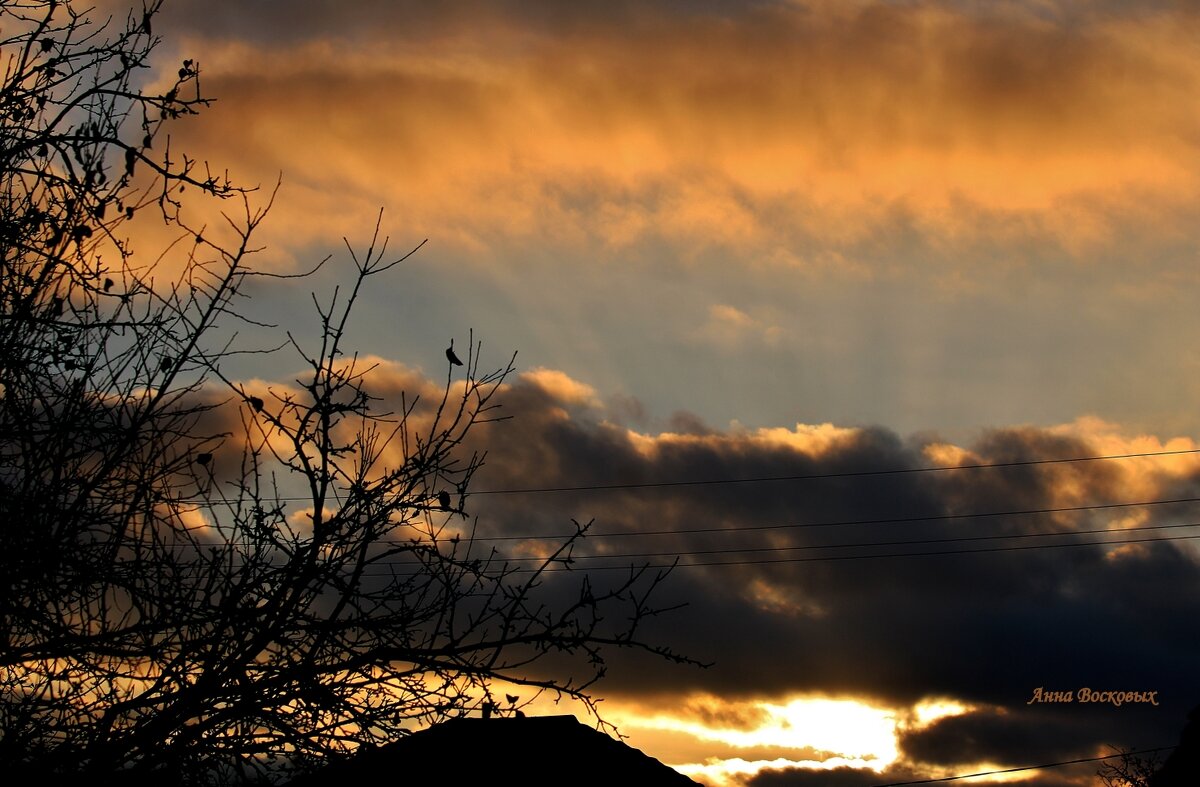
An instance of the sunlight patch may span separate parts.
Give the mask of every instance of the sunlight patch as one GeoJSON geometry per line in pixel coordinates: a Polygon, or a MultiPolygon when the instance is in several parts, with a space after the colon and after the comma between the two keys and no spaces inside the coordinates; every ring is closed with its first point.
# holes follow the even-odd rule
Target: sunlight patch
{"type": "Polygon", "coordinates": [[[563,372],[558,370],[541,367],[537,367],[520,374],[520,379],[535,385],[557,400],[565,403],[586,406],[599,406],[596,390],[591,386],[573,379],[563,372]]]}
{"type": "Polygon", "coordinates": [[[856,428],[837,427],[831,423],[827,422],[817,425],[812,425],[797,423],[793,430],[781,427],[771,428],[761,428],[752,433],[757,442],[775,443],[796,449],[814,458],[821,456],[853,441],[860,434],[860,430],[856,428]]]}
{"type": "MultiPolygon", "coordinates": [[[[820,698],[795,698],[782,704],[754,700],[724,703],[736,717],[757,719],[756,726],[720,726],[720,717],[707,713],[714,724],[675,715],[627,716],[622,721],[639,727],[683,732],[704,740],[715,741],[740,748],[761,747],[777,747],[783,749],[814,749],[830,753],[831,758],[853,760],[857,766],[881,770],[898,757],[895,735],[895,712],[871,706],[857,700],[820,698]]],[[[707,700],[705,708],[713,703],[707,700]]]]}

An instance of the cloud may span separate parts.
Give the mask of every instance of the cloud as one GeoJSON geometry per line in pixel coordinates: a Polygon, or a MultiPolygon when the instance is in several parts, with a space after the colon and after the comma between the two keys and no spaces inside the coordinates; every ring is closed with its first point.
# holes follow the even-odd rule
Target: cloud
{"type": "Polygon", "coordinates": [[[731,305],[723,304],[712,304],[708,310],[708,321],[697,330],[697,337],[723,350],[734,350],[747,343],[752,343],[773,346],[778,344],[783,334],[783,329],[777,325],[768,324],[731,305]]]}
{"type": "Polygon", "coordinates": [[[521,373],[520,380],[534,385],[542,389],[549,396],[566,404],[575,406],[584,405],[599,405],[595,389],[589,385],[574,380],[561,371],[538,367],[521,373]]]}
{"type": "Polygon", "coordinates": [[[932,2],[867,4],[769,3],[686,12],[676,6],[518,10],[503,4],[438,7],[377,4],[347,16],[323,3],[200,11],[188,5],[178,12],[182,43],[207,69],[204,85],[221,100],[202,121],[179,127],[182,138],[249,177],[269,180],[283,170],[290,208],[276,219],[280,236],[309,240],[358,217],[369,205],[388,204],[421,232],[466,251],[537,242],[572,248],[590,244],[622,251],[664,241],[686,259],[715,247],[762,264],[799,264],[834,253],[861,258],[864,245],[910,232],[941,249],[1042,238],[1079,257],[1130,233],[1186,231],[1179,222],[1198,191],[1188,103],[1200,66],[1190,42],[1197,21],[1189,11],[1157,8],[1045,18],[1013,4],[986,10],[932,2]]]}
{"type": "MultiPolygon", "coordinates": [[[[1200,471],[1192,455],[949,469],[958,464],[999,465],[1192,445],[1137,433],[1091,418],[1054,428],[997,428],[964,447],[925,437],[903,438],[881,428],[700,429],[693,433],[635,431],[619,423],[627,401],[610,411],[599,391],[559,370],[540,368],[514,377],[499,393],[508,421],[475,430],[463,450],[487,452],[487,462],[465,497],[479,539],[513,558],[539,555],[574,530],[571,519],[595,524],[575,549],[572,570],[547,573],[543,588],[550,595],[573,593],[585,571],[598,587],[627,573],[629,565],[680,563],[656,597],[659,605],[687,607],[646,621],[641,637],[715,664],[707,669],[683,668],[633,653],[612,651],[603,693],[640,726],[716,742],[730,769],[738,758],[759,783],[804,783],[810,777],[782,762],[824,762],[828,768],[873,752],[845,751],[813,730],[832,733],[832,710],[808,733],[796,698],[824,698],[891,724],[900,758],[884,766],[891,772],[956,772],[1096,756],[1106,744],[1148,747],[1171,742],[1195,696],[1189,678],[1200,643],[1191,621],[1200,610],[1194,579],[1198,556],[1188,541],[1043,549],[1027,548],[1073,540],[1043,533],[1079,533],[1078,541],[1103,540],[1096,529],[1166,526],[1173,529],[1121,531],[1128,538],[1193,535],[1194,504],[1153,502],[1198,496],[1200,471]],[[1082,690],[1156,692],[1157,703],[1108,704],[1082,701],[1082,690]],[[1037,688],[1074,693],[1072,702],[1029,703],[1037,688]],[[997,547],[1016,551],[938,554],[997,547]]],[[[432,408],[439,386],[415,369],[366,357],[368,389],[388,411],[418,391],[432,408]]],[[[246,386],[266,398],[286,388],[259,380],[246,386]]],[[[217,452],[214,469],[229,465],[231,443],[217,452]]],[[[835,778],[855,784],[862,772],[846,767],[835,778]]]]}
{"type": "MultiPolygon", "coordinates": [[[[1194,440],[1124,418],[1137,408],[1177,411],[1187,353],[1156,297],[1187,313],[1181,294],[1194,282],[1196,152],[1192,103],[1198,72],[1195,12],[1172,4],[862,2],[731,4],[363,4],[350,16],[331,3],[175,4],[181,53],[198,57],[215,107],[173,130],[179,145],[268,184],[283,170],[286,186],[262,241],[285,250],[269,262],[283,267],[308,246],[325,248],[383,205],[437,250],[436,281],[461,297],[428,323],[464,314],[534,325],[562,355],[510,380],[502,401],[513,421],[481,429],[470,444],[489,456],[466,501],[483,537],[522,536],[513,553],[538,554],[550,537],[595,520],[575,567],[682,560],[662,590],[662,604],[688,603],[643,633],[716,665],[693,671],[617,654],[602,690],[616,701],[721,697],[700,723],[716,727],[733,705],[775,701],[818,691],[909,712],[931,696],[955,700],[971,711],[906,730],[899,739],[914,774],[991,762],[1024,766],[1026,742],[1048,757],[1093,756],[1102,743],[1169,743],[1195,699],[1189,676],[1200,648],[1194,629],[1196,553],[1191,541],[1025,550],[1065,540],[1043,534],[1118,528],[1139,539],[1186,535],[1194,518],[1190,504],[1124,505],[1197,496],[1194,455],[952,471],[926,467],[1194,448],[1194,440]],[[837,408],[855,396],[930,420],[968,412],[974,423],[1018,423],[967,437],[905,436],[837,408]],[[1159,691],[1162,707],[1025,706],[1036,686],[1159,691]],[[670,385],[736,402],[723,418],[679,412],[663,425],[626,392],[670,385]],[[593,344],[641,365],[645,386],[608,385],[593,344]],[[789,351],[800,336],[829,350],[826,366],[788,377],[789,351]],[[748,359],[726,372],[741,383],[732,397],[696,347],[748,359]],[[903,288],[829,287],[837,279],[903,279],[903,288]],[[444,269],[452,265],[480,291],[476,304],[444,269]],[[777,392],[783,417],[762,417],[763,392],[777,392]],[[1096,394],[1135,403],[1114,419],[1096,394]],[[1002,548],[1013,551],[897,557],[888,554],[1002,548]],[[830,407],[795,410],[824,385],[830,407]],[[748,410],[752,427],[713,427],[748,410]],[[666,326],[689,347],[655,344],[666,326]],[[794,481],[678,484],[785,476],[794,481]],[[612,487],[520,494],[515,489],[612,487]],[[804,305],[809,326],[788,318],[804,305]]],[[[404,389],[438,392],[415,367],[381,366],[373,383],[390,407],[404,389]]],[[[759,782],[804,783],[810,773],[776,768],[759,782]]],[[[551,591],[571,586],[575,573],[547,575],[551,591]]],[[[859,784],[863,772],[843,769],[832,777],[859,784]]]]}
{"type": "MultiPolygon", "coordinates": [[[[1194,460],[1174,457],[1030,465],[966,471],[927,472],[932,455],[984,464],[1071,457],[1168,445],[1172,442],[1139,435],[1121,437],[1120,427],[1087,419],[1060,428],[999,428],[952,454],[943,443],[901,438],[882,429],[811,428],[812,435],[837,434],[814,450],[802,427],[780,441],[772,430],[709,433],[701,436],[639,434],[598,417],[593,406],[580,415],[545,390],[516,384],[508,401],[525,437],[485,471],[489,489],[803,476],[798,481],[616,489],[488,498],[483,523],[488,532],[561,533],[568,517],[596,520],[596,554],[625,556],[576,566],[669,561],[672,554],[688,552],[668,584],[663,601],[689,604],[651,631],[680,650],[717,663],[709,670],[691,671],[617,658],[607,690],[619,697],[674,695],[699,691],[724,698],[785,696],[814,690],[909,709],[927,698],[948,698],[981,708],[910,730],[901,742],[916,763],[1028,765],[1030,752],[1044,758],[1092,756],[1101,744],[1122,740],[1149,746],[1172,736],[1192,698],[1185,675],[1200,642],[1181,625],[1200,605],[1192,582],[1198,558],[1187,542],[1160,542],[1121,548],[1097,546],[919,557],[839,558],[1063,543],[1042,533],[1190,523],[1189,506],[1180,504],[1122,508],[1121,504],[1194,496],[1198,478],[1194,460]],[[1038,686],[1159,692],[1161,706],[1025,705],[1038,686]],[[1114,504],[1117,508],[1022,514],[1015,512],[1114,504]],[[1036,748],[1023,747],[1035,730],[1043,731],[1036,748]],[[542,416],[556,407],[570,418],[542,416]],[[724,563],[689,569],[687,563],[724,563]],[[906,472],[858,476],[879,470],[906,472]]],[[[1136,539],[1195,532],[1178,528],[1125,534],[1136,539]]]]}

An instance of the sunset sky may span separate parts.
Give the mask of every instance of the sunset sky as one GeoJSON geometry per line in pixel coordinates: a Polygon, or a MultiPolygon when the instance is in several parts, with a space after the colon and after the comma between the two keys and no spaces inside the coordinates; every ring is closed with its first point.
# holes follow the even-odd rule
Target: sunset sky
{"type": "MultiPolygon", "coordinates": [[[[648,636],[714,666],[703,670],[620,656],[596,694],[632,744],[708,784],[867,786],[1067,760],[1175,743],[1188,710],[1200,701],[1200,552],[1194,541],[861,559],[873,555],[1064,543],[1030,534],[1200,523],[1200,495],[1200,454],[871,475],[880,471],[1197,449],[1200,436],[1200,220],[1200,11],[1171,2],[793,0],[610,2],[169,0],[157,28],[163,74],[192,57],[213,107],[172,127],[172,143],[247,184],[281,188],[258,237],[261,267],[292,273],[334,254],[316,279],[253,289],[255,315],[310,334],[316,324],[308,293],[349,275],[345,245],[366,246],[379,213],[395,255],[429,242],[363,298],[351,339],[379,361],[380,390],[418,389],[445,378],[444,347],[482,339],[485,368],[519,356],[502,403],[512,419],[479,436],[490,452],[478,491],[605,485],[611,490],[473,495],[469,505],[488,536],[569,533],[572,519],[595,522],[594,552],[659,563],[686,552],[661,598],[689,606],[656,621],[648,636]],[[1037,688],[1156,691],[1159,705],[1026,704],[1037,688]],[[780,477],[825,476],[800,480],[629,488],[625,484],[780,477]]],[[[1089,784],[1097,764],[1008,775],[1036,787],[1089,784]]],[[[297,359],[283,354],[236,372],[263,385],[290,379],[297,359]]],[[[1187,527],[1134,532],[1128,539],[1200,535],[1187,527]]]]}

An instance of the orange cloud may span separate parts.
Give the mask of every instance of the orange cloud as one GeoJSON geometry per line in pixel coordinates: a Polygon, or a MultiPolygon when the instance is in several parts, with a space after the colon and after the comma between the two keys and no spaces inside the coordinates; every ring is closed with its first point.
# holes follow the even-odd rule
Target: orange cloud
{"type": "Polygon", "coordinates": [[[724,349],[732,349],[748,342],[758,342],[771,346],[777,345],[783,335],[783,330],[777,325],[767,323],[733,306],[725,304],[712,304],[708,311],[709,319],[697,332],[698,337],[724,349]]]}
{"type": "Polygon", "coordinates": [[[287,207],[279,209],[272,231],[297,243],[336,235],[383,203],[417,231],[469,251],[528,240],[569,246],[598,241],[617,249],[646,240],[664,240],[684,254],[716,246],[767,261],[805,262],[804,238],[835,245],[860,241],[900,217],[941,242],[1042,233],[1079,252],[1109,240],[1123,212],[1159,224],[1154,207],[1183,205],[1198,193],[1191,104],[1200,62],[1192,44],[1198,21],[1189,12],[1151,12],[1057,24],[1015,11],[969,12],[939,3],[860,3],[839,12],[818,4],[771,6],[725,18],[647,16],[631,29],[577,27],[552,33],[511,22],[487,29],[468,21],[431,40],[395,39],[388,26],[290,43],[187,39],[180,50],[194,51],[208,69],[204,85],[220,101],[206,117],[180,129],[187,141],[246,177],[269,182],[284,172],[287,207]]]}

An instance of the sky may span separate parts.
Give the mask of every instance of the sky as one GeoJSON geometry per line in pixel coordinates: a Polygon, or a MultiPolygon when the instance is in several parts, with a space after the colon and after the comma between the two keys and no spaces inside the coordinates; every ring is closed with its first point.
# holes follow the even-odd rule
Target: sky
{"type": "MultiPolygon", "coordinates": [[[[156,28],[164,74],[184,57],[197,60],[210,108],[171,127],[172,144],[276,198],[257,236],[263,269],[295,273],[332,254],[317,278],[250,289],[256,316],[299,330],[316,326],[308,292],[349,274],[347,247],[365,248],[377,220],[395,255],[426,244],[361,299],[350,338],[377,367],[379,390],[420,389],[445,378],[444,347],[481,340],[485,367],[517,359],[502,398],[508,420],[476,436],[489,455],[477,491],[608,485],[614,489],[469,496],[483,535],[567,534],[572,520],[596,522],[585,551],[616,563],[682,561],[662,587],[663,603],[688,605],[653,621],[648,637],[714,666],[701,670],[622,653],[596,693],[632,744],[711,785],[868,785],[1102,756],[1113,749],[1171,746],[1200,695],[1195,666],[1200,655],[1200,553],[1192,540],[1014,550],[1065,542],[1042,533],[1139,529],[1125,538],[1194,536],[1198,495],[1200,454],[1021,465],[1038,460],[1196,450],[1200,429],[1198,270],[1200,173],[1200,13],[1180,2],[928,1],[386,2],[170,0],[156,28]],[[1158,704],[1083,702],[1082,690],[1154,692],[1158,704]],[[1071,702],[1030,702],[1038,689],[1071,693],[1071,702]]],[[[1037,787],[1092,784],[1095,763],[1004,776],[1037,787]]],[[[297,359],[281,354],[234,371],[257,386],[285,385],[297,359]]]]}

